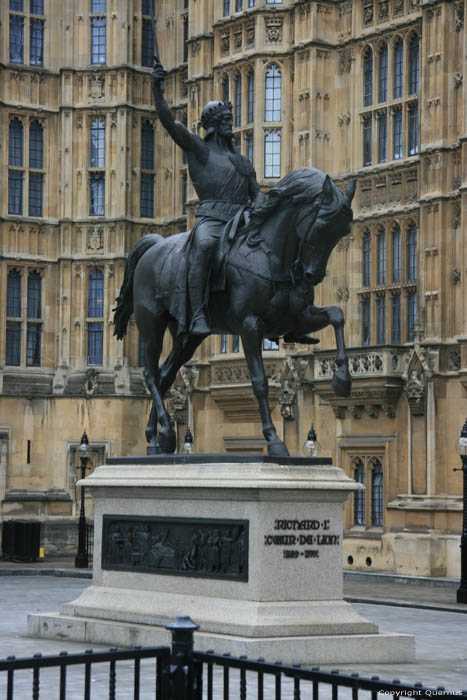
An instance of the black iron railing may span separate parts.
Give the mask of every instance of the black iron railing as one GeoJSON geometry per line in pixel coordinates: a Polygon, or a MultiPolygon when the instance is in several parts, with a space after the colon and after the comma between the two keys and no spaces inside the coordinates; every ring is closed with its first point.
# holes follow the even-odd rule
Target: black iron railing
{"type": "MultiPolygon", "coordinates": [[[[193,651],[193,633],[198,627],[187,617],[179,617],[167,628],[172,634],[172,647],[135,648],[127,650],[110,649],[104,652],[87,651],[79,654],[68,654],[64,652],[57,656],[42,656],[38,654],[31,658],[19,659],[12,657],[0,661],[0,673],[6,673],[6,689],[5,700],[21,700],[26,697],[31,697],[30,693],[15,696],[15,672],[32,670],[32,699],[38,700],[41,689],[41,670],[48,668],[57,668],[59,676],[52,693],[49,686],[40,697],[49,700],[67,700],[67,668],[80,665],[84,670],[82,700],[117,700],[117,664],[126,661],[132,662],[131,692],[125,691],[125,699],[140,700],[143,686],[147,697],[148,685],[152,687],[151,696],[159,700],[251,700],[268,700],[319,700],[324,697],[339,700],[344,692],[346,698],[358,700],[360,691],[367,691],[363,697],[375,700],[380,696],[431,698],[441,695],[448,697],[453,695],[442,687],[428,688],[419,683],[412,685],[403,683],[398,680],[384,681],[377,677],[365,678],[356,673],[345,675],[336,670],[328,672],[315,667],[309,669],[241,657],[237,658],[212,652],[193,651]],[[91,694],[91,674],[96,664],[108,664],[107,691],[91,694]],[[155,667],[149,671],[140,664],[144,659],[155,659],[155,667]]],[[[457,697],[467,697],[467,690],[455,692],[457,697]]],[[[0,689],[4,679],[0,676],[0,689]]]]}
{"type": "Polygon", "coordinates": [[[5,700],[21,700],[26,697],[30,697],[34,700],[45,698],[49,700],[67,700],[67,670],[74,666],[80,666],[84,670],[83,679],[83,700],[92,700],[99,697],[91,693],[91,687],[92,675],[95,665],[108,663],[108,693],[104,696],[110,700],[116,700],[117,674],[117,663],[125,661],[133,661],[133,700],[139,700],[141,687],[141,660],[146,659],[156,659],[156,665],[153,677],[155,694],[155,698],[170,698],[168,683],[170,651],[169,647],[156,647],[142,648],[136,647],[129,650],[110,649],[109,651],[95,652],[88,650],[83,653],[72,653],[62,652],[58,655],[50,656],[34,655],[34,657],[17,659],[13,656],[0,661],[0,673],[6,672],[6,689],[5,700]],[[32,693],[26,696],[23,692],[15,696],[15,672],[32,670],[32,693]],[[58,671],[58,682],[54,682],[52,692],[49,683],[46,689],[41,689],[41,671],[55,667],[58,671]]]}
{"type": "Polygon", "coordinates": [[[87,522],[86,527],[86,550],[88,558],[88,562],[90,563],[93,561],[94,541],[94,524],[87,522]]]}

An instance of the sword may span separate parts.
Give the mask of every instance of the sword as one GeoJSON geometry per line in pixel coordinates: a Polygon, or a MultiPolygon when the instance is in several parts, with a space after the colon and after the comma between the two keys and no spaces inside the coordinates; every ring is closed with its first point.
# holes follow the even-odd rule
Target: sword
{"type": "MultiPolygon", "coordinates": [[[[156,26],[157,21],[155,15],[155,4],[156,0],[152,0],[151,5],[151,19],[153,35],[154,60],[154,64],[161,64],[158,45],[157,39],[156,26]]],[[[165,81],[161,80],[160,85],[161,92],[165,91],[164,90],[164,82],[165,81]]]]}

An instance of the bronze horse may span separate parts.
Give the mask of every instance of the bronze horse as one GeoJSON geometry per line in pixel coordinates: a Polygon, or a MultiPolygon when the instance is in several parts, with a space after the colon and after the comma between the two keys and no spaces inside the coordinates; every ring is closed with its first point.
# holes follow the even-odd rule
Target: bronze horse
{"type": "MultiPolygon", "coordinates": [[[[262,360],[262,339],[285,337],[303,342],[314,342],[305,335],[333,325],[337,345],[336,368],[332,383],[335,394],[346,396],[350,394],[351,382],[343,334],[344,316],[339,306],[314,307],[314,287],[323,280],[329,255],[339,240],[350,232],[352,217],[351,203],[355,190],[355,180],[350,183],[344,196],[327,174],[313,168],[302,168],[291,173],[277,183],[260,209],[255,211],[250,225],[239,229],[231,242],[226,235],[220,247],[219,263],[211,285],[208,307],[212,333],[238,334],[241,338],[261,416],[263,432],[271,456],[288,456],[288,450],[279,438],[272,421],[268,401],[268,384],[262,360]]],[[[121,340],[125,334],[130,315],[134,312],[136,323],[145,345],[145,379],[154,401],[146,430],[148,454],[171,453],[176,450],[176,437],[163,401],[182,365],[186,363],[206,336],[190,335],[185,317],[187,305],[178,301],[186,296],[184,266],[189,255],[189,231],[165,238],[153,233],[142,237],[130,251],[114,317],[116,337],[121,340]],[[168,327],[173,337],[173,347],[165,362],[159,367],[163,338],[168,327]]]]}

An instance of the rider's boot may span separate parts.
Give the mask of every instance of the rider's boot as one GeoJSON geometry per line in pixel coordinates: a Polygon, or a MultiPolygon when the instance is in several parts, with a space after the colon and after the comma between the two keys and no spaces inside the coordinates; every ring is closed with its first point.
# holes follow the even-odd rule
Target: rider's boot
{"type": "Polygon", "coordinates": [[[204,302],[206,293],[206,288],[210,262],[209,257],[206,252],[198,249],[194,253],[190,262],[190,267],[188,279],[192,320],[191,321],[189,332],[194,335],[209,335],[211,331],[207,319],[207,309],[204,302]]]}

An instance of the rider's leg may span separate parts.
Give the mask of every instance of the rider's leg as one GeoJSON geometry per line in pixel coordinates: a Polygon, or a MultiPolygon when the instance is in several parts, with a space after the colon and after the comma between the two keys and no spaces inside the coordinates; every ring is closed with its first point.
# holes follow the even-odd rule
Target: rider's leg
{"type": "Polygon", "coordinates": [[[198,223],[195,234],[195,238],[189,261],[188,283],[190,299],[191,317],[190,333],[194,335],[208,335],[210,331],[207,315],[208,279],[212,259],[222,230],[225,225],[224,222],[207,219],[198,223]]]}

